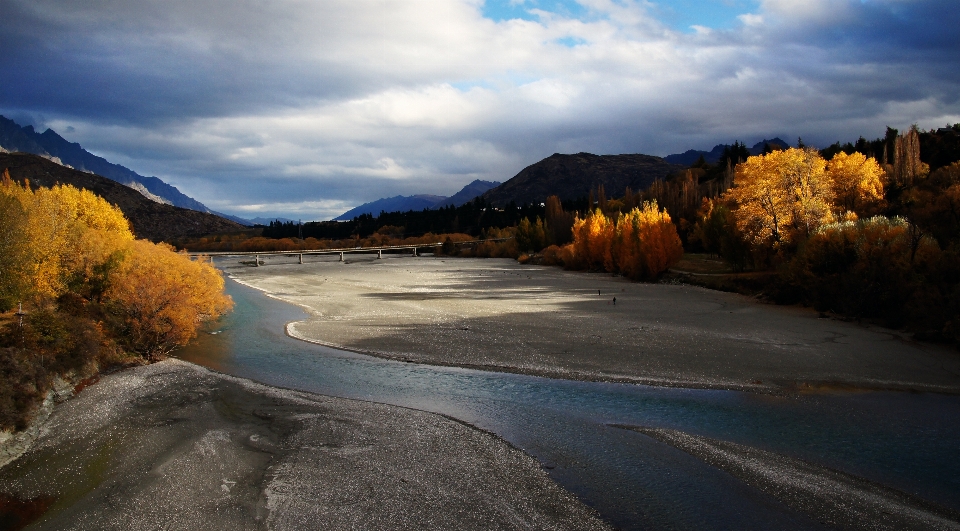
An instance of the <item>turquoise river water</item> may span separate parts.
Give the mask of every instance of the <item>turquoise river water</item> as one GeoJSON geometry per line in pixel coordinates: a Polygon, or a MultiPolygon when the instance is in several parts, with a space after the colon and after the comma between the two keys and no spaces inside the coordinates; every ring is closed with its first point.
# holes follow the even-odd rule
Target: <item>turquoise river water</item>
{"type": "Polygon", "coordinates": [[[730,391],[663,388],[637,385],[559,380],[504,373],[396,362],[328,348],[289,338],[284,334],[284,324],[307,317],[298,307],[268,297],[228,279],[227,290],[237,304],[234,311],[220,322],[217,334],[206,334],[194,345],[177,353],[178,357],[227,373],[272,385],[330,395],[385,403],[445,414],[494,433],[538,459],[554,479],[621,529],[819,529],[818,523],[765,494],[683,452],[641,434],[610,426],[616,424],[670,428],[765,449],[852,473],[960,512],[960,396],[883,392],[844,392],[779,396],[730,391]]]}

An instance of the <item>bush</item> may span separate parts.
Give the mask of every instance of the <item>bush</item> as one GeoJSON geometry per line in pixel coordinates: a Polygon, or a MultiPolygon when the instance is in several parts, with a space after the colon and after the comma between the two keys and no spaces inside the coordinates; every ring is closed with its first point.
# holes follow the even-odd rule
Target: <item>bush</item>
{"type": "Polygon", "coordinates": [[[0,370],[0,426],[21,428],[56,375],[75,378],[87,376],[104,366],[125,361],[126,356],[117,343],[152,361],[193,338],[201,321],[217,317],[231,307],[231,300],[223,294],[223,279],[211,264],[174,253],[171,247],[134,239],[126,219],[117,208],[88,191],[66,186],[31,189],[13,182],[6,171],[0,181],[0,249],[6,261],[0,275],[0,308],[8,309],[22,302],[27,315],[22,326],[9,324],[0,331],[0,370]]]}
{"type": "Polygon", "coordinates": [[[105,298],[122,343],[130,350],[152,361],[161,358],[177,347],[185,345],[194,338],[200,325],[205,321],[217,318],[232,307],[232,301],[223,292],[224,281],[220,273],[207,261],[190,259],[164,244],[155,245],[142,239],[131,243],[130,256],[121,266],[105,298]]]}
{"type": "Polygon", "coordinates": [[[918,234],[908,222],[901,218],[887,218],[879,216],[865,220],[836,223],[823,226],[808,239],[791,263],[788,271],[795,284],[801,287],[806,301],[821,311],[830,311],[860,317],[877,317],[896,327],[908,321],[907,304],[914,295],[923,291],[924,273],[936,267],[940,260],[940,249],[933,239],[918,234]]]}

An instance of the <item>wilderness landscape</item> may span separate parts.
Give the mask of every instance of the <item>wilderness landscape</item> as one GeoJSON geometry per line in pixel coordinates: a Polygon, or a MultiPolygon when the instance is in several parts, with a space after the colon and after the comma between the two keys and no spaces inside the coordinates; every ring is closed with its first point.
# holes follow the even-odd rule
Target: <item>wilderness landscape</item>
{"type": "Polygon", "coordinates": [[[943,0],[794,3],[786,0],[622,2],[447,1],[405,5],[334,2],[219,5],[215,2],[71,6],[13,1],[1,21],[0,97],[0,528],[5,529],[612,529],[960,529],[960,215],[960,112],[955,97],[955,11],[943,0]]]}

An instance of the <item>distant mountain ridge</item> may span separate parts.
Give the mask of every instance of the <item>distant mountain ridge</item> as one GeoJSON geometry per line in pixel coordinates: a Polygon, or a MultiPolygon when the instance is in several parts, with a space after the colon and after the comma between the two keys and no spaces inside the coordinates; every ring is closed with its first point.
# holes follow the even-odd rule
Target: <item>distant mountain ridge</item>
{"type": "Polygon", "coordinates": [[[366,213],[377,218],[381,212],[406,212],[411,210],[418,211],[426,209],[436,209],[448,206],[460,206],[474,199],[488,190],[501,184],[495,181],[489,181],[475,180],[462,188],[459,192],[449,197],[425,194],[409,196],[396,196],[388,198],[383,198],[360,205],[335,218],[334,221],[347,221],[366,213]]]}
{"type": "Polygon", "coordinates": [[[121,165],[112,163],[87,151],[78,143],[71,143],[49,128],[42,133],[37,133],[32,125],[22,126],[7,118],[0,115],[0,144],[6,151],[32,153],[77,170],[89,172],[102,176],[133,188],[144,194],[148,199],[188,209],[215,214],[246,225],[253,224],[239,217],[216,213],[198,201],[182,193],[175,187],[156,177],[145,177],[121,165]]]}
{"type": "MultiPolygon", "coordinates": [[[[697,162],[702,155],[707,163],[714,164],[721,159],[724,149],[731,147],[729,144],[719,144],[709,151],[695,150],[691,149],[679,154],[673,154],[664,157],[664,160],[673,164],[680,164],[689,166],[697,162]]],[[[787,143],[778,137],[771,139],[765,139],[758,142],[748,150],[751,155],[757,155],[763,153],[765,145],[776,145],[785,149],[790,147],[787,143]]]]}
{"type": "Polygon", "coordinates": [[[517,204],[542,203],[549,195],[557,195],[562,200],[573,200],[587,197],[590,191],[602,184],[608,197],[621,196],[627,186],[638,192],[658,179],[662,179],[671,173],[685,168],[685,166],[669,163],[659,157],[641,154],[599,155],[580,153],[569,155],[557,153],[525,168],[512,178],[499,186],[484,193],[482,197],[495,206],[503,206],[513,202],[517,204]]]}
{"type": "Polygon", "coordinates": [[[441,196],[422,194],[421,195],[405,196],[398,195],[393,197],[383,198],[370,202],[366,203],[354,208],[335,218],[334,221],[347,221],[364,214],[368,214],[375,217],[379,216],[380,212],[392,212],[429,209],[436,202],[445,199],[441,196]]]}

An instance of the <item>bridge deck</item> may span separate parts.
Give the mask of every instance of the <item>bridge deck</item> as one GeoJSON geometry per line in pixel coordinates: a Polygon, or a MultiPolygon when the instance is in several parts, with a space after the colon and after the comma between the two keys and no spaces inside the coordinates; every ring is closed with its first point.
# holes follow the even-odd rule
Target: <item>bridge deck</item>
{"type": "MultiPolygon", "coordinates": [[[[354,247],[348,248],[322,249],[266,251],[227,251],[205,252],[194,252],[188,253],[191,257],[202,256],[256,256],[257,265],[261,264],[258,258],[262,255],[298,255],[301,263],[304,255],[339,254],[342,262],[344,253],[368,253],[377,252],[379,258],[384,251],[410,250],[416,257],[418,249],[440,247],[444,242],[386,246],[354,247]]],[[[493,239],[452,242],[458,246],[477,244],[488,242],[499,242],[506,241],[512,238],[493,239]]]]}

